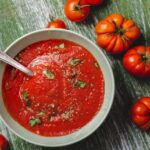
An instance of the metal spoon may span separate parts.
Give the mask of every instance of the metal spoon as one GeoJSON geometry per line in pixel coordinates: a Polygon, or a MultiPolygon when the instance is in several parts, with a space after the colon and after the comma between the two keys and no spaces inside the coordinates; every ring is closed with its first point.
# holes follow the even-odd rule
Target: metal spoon
{"type": "Polygon", "coordinates": [[[29,76],[33,76],[33,72],[26,67],[16,61],[5,53],[1,51],[0,52],[0,60],[16,68],[29,76]]]}

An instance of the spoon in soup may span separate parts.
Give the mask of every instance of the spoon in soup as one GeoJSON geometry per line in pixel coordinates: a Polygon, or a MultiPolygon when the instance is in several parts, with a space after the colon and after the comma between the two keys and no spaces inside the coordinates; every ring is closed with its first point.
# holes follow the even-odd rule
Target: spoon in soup
{"type": "Polygon", "coordinates": [[[33,72],[29,69],[18,62],[16,61],[5,53],[1,51],[0,52],[0,60],[14,67],[24,73],[29,76],[33,76],[33,72]]]}

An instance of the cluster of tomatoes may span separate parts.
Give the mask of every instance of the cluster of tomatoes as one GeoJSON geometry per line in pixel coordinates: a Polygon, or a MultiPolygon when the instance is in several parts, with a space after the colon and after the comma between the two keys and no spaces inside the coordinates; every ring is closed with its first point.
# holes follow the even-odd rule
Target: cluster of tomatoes
{"type": "MultiPolygon", "coordinates": [[[[102,4],[104,0],[68,0],[65,5],[64,10],[64,12],[67,18],[72,21],[75,22],[80,22],[86,19],[88,16],[90,12],[90,7],[92,6],[96,6],[102,4]]],[[[47,27],[50,28],[60,28],[67,29],[67,28],[63,20],[57,19],[52,22],[49,22],[47,27]]]]}
{"type": "MultiPolygon", "coordinates": [[[[150,47],[146,46],[137,46],[130,48],[134,42],[135,41],[140,37],[141,33],[140,29],[134,21],[126,18],[120,14],[115,13],[108,16],[102,20],[99,21],[95,28],[95,31],[97,35],[97,42],[99,46],[106,50],[106,52],[116,55],[120,54],[124,54],[122,60],[124,68],[131,74],[137,77],[143,78],[146,77],[150,77],[150,47]]],[[[102,4],[104,0],[68,0],[65,5],[64,10],[66,17],[70,20],[74,22],[79,22],[84,20],[89,15],[90,11],[90,7],[102,4]]],[[[132,106],[131,111],[131,117],[134,123],[139,127],[146,130],[150,128],[150,97],[145,97],[141,98],[132,106]]],[[[56,19],[48,24],[48,28],[62,28],[67,29],[67,28],[63,20],[56,19]]]]}
{"type": "MultiPolygon", "coordinates": [[[[97,35],[97,42],[99,46],[103,48],[109,53],[115,54],[119,54],[126,53],[123,57],[123,65],[126,70],[131,74],[138,77],[149,77],[150,75],[150,47],[146,46],[137,46],[130,49],[129,49],[134,42],[135,41],[140,37],[141,33],[140,29],[133,20],[128,19],[124,17],[120,14],[111,14],[102,20],[98,22],[98,23],[95,28],[95,31],[97,35]]],[[[65,5],[64,10],[66,17],[70,20],[74,22],[78,22],[82,21],[88,16],[90,11],[90,7],[102,4],[103,0],[68,0],[65,5]]],[[[52,22],[49,22],[48,27],[49,28],[62,28],[67,29],[67,27],[64,22],[63,20],[57,19],[52,22]]]]}
{"type": "MultiPolygon", "coordinates": [[[[146,77],[150,77],[150,47],[146,46],[137,46],[130,48],[130,47],[133,43],[133,42],[139,38],[141,34],[140,29],[133,20],[130,20],[124,17],[120,14],[111,14],[104,19],[99,22],[96,26],[97,39],[97,43],[109,53],[116,54],[121,54],[125,52],[124,56],[123,57],[123,65],[126,70],[131,74],[137,77],[143,78],[146,77]]],[[[134,123],[139,127],[146,130],[150,129],[150,97],[142,97],[132,106],[131,111],[131,117],[134,123]]]]}
{"type": "Polygon", "coordinates": [[[97,39],[97,43],[108,52],[114,54],[120,54],[126,52],[124,56],[123,57],[123,65],[126,70],[133,75],[139,77],[146,77],[150,76],[150,47],[142,46],[136,46],[130,49],[129,49],[132,44],[136,40],[140,37],[141,33],[139,28],[133,20],[130,20],[124,17],[120,14],[111,14],[111,15],[100,21],[96,26],[97,39]]]}
{"type": "Polygon", "coordinates": [[[89,15],[90,11],[90,6],[96,6],[102,4],[103,0],[68,0],[66,3],[64,10],[66,17],[70,20],[75,22],[79,22],[84,20],[89,15]]]}

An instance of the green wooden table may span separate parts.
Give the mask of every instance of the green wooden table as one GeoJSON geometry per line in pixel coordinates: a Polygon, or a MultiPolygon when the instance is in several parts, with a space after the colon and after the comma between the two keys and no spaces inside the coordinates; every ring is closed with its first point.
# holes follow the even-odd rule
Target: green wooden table
{"type": "MultiPolygon", "coordinates": [[[[150,0],[105,0],[105,3],[99,7],[93,8],[92,12],[86,21],[76,24],[71,22],[66,19],[63,12],[63,8],[66,0],[0,0],[0,49],[4,50],[8,45],[21,36],[29,32],[44,28],[49,20],[49,16],[56,18],[62,18],[66,23],[70,29],[84,35],[90,39],[95,42],[94,25],[101,19],[113,12],[118,12],[126,16],[126,17],[134,19],[140,27],[142,31],[142,35],[140,39],[136,44],[150,45],[150,0]]],[[[117,58],[106,54],[112,65],[116,81],[116,90],[114,102],[112,109],[107,118],[100,128],[94,133],[89,137],[82,141],[76,144],[69,146],[60,148],[55,148],[60,150],[105,150],[150,150],[150,133],[143,132],[138,129],[135,125],[131,123],[130,116],[130,107],[132,103],[136,101],[138,97],[143,96],[150,96],[150,80],[143,81],[135,78],[129,75],[123,68],[121,62],[121,58],[117,58]]],[[[52,149],[56,149],[54,148],[45,148],[30,144],[23,140],[19,138],[6,128],[4,124],[0,121],[0,128],[2,133],[7,136],[10,143],[10,150],[35,150],[52,149]]]]}

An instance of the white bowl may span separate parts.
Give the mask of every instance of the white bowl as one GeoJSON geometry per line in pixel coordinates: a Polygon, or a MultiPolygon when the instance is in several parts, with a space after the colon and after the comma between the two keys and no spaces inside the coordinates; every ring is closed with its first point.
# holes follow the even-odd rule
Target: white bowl
{"type": "MultiPolygon", "coordinates": [[[[26,47],[32,44],[33,43],[44,40],[53,39],[65,39],[79,44],[86,48],[89,52],[93,54],[100,66],[101,67],[104,78],[105,84],[104,101],[100,110],[94,118],[87,124],[83,127],[77,131],[71,134],[63,136],[53,137],[46,137],[35,134],[29,131],[23,127],[11,117],[6,108],[4,104],[3,99],[1,92],[0,93],[0,114],[3,121],[8,128],[17,135],[21,138],[29,142],[37,145],[53,147],[63,146],[71,144],[81,140],[88,136],[96,130],[102,123],[108,114],[112,105],[114,96],[114,92],[115,88],[114,79],[111,67],[107,60],[105,56],[99,47],[98,47],[92,42],[83,36],[76,33],[68,30],[58,29],[43,29],[45,30],[41,30],[30,33],[25,35],[14,42],[7,48],[5,52],[9,54],[12,57],[16,56],[16,54],[23,50],[26,47]]],[[[5,66],[5,64],[4,63],[0,63],[0,86],[2,86],[2,79],[5,66]]]]}

